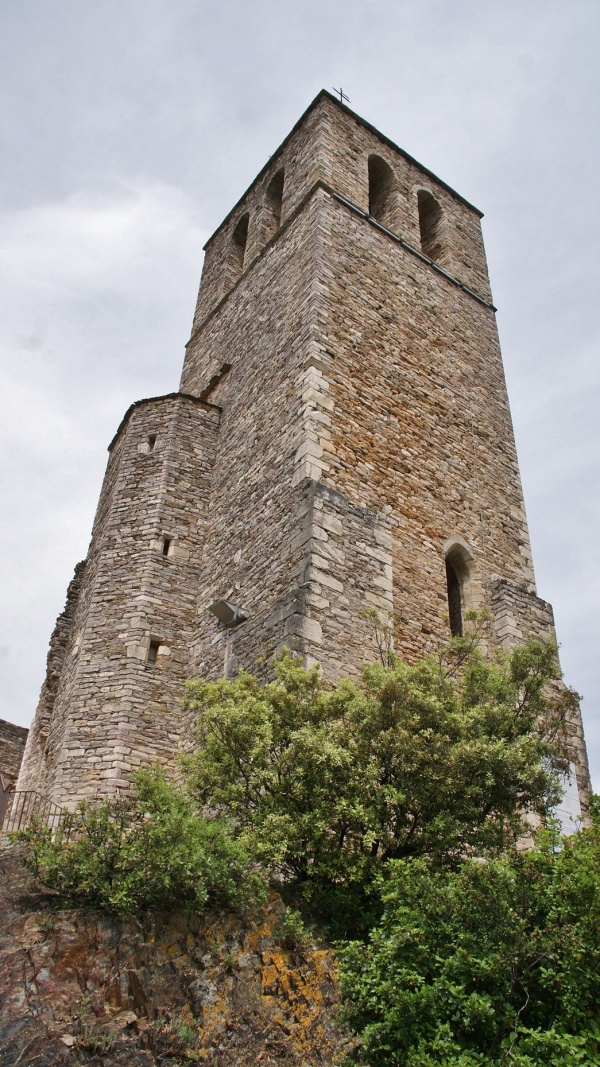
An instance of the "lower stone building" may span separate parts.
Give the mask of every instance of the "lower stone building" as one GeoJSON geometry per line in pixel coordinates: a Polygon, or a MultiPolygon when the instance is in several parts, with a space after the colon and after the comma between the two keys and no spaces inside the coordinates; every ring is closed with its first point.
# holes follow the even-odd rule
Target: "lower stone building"
{"type": "Polygon", "coordinates": [[[28,730],[0,719],[0,786],[4,789],[15,783],[18,777],[28,734],[28,730]]]}

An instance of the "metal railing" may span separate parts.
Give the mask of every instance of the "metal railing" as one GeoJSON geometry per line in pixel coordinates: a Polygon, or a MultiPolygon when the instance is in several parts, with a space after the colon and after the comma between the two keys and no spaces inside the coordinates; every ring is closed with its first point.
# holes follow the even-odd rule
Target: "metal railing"
{"type": "Polygon", "coordinates": [[[6,782],[0,773],[0,832],[1,832],[7,808],[11,797],[14,791],[12,785],[6,782]]]}
{"type": "Polygon", "coordinates": [[[7,834],[27,829],[33,821],[38,821],[56,831],[68,814],[65,810],[35,791],[31,790],[16,790],[9,784],[5,784],[0,775],[0,833],[7,834]]]}

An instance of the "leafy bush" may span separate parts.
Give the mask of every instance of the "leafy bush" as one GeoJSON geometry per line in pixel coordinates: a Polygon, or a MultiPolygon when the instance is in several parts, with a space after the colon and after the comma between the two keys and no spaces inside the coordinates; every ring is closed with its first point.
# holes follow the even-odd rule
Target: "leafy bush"
{"type": "MultiPolygon", "coordinates": [[[[187,704],[198,716],[198,749],[183,762],[185,785],[177,788],[158,767],[134,774],[132,795],[82,807],[56,836],[39,824],[20,836],[29,842],[28,866],[66,902],[96,905],[123,915],[145,908],[201,907],[213,900],[236,904],[265,899],[265,871],[286,881],[286,895],[339,937],[364,937],[339,946],[342,981],[348,1000],[347,1019],[362,1039],[353,1059],[365,1067],[600,1065],[600,807],[594,806],[592,826],[558,846],[548,830],[529,853],[515,849],[529,813],[546,818],[561,795],[560,781],[567,768],[565,726],[576,695],[553,682],[560,677],[555,646],[536,642],[484,661],[469,638],[457,638],[440,655],[413,665],[401,664],[383,644],[382,663],[365,667],[362,682],[327,683],[288,654],[276,664],[276,680],[264,686],[244,672],[235,680],[190,683],[187,704]]],[[[288,908],[276,934],[282,947],[300,948],[309,940],[300,913],[288,908]]],[[[225,967],[233,970],[236,958],[225,955],[225,967]]]]}
{"type": "Polygon", "coordinates": [[[275,928],[274,937],[275,941],[283,948],[291,951],[308,947],[311,942],[311,936],[304,923],[301,913],[295,909],[287,907],[283,916],[275,928]]]}
{"type": "Polygon", "coordinates": [[[97,906],[124,916],[139,910],[151,908],[169,909],[181,905],[201,907],[211,900],[240,904],[264,897],[264,882],[252,869],[251,859],[243,842],[226,821],[203,816],[186,793],[174,785],[159,767],[138,771],[133,777],[133,790],[131,796],[110,798],[92,805],[84,805],[54,834],[39,822],[19,836],[30,845],[26,861],[29,868],[49,887],[59,891],[64,902],[97,906]]]}
{"type": "Polygon", "coordinates": [[[339,935],[347,933],[357,921],[368,924],[376,918],[370,886],[375,871],[387,860],[423,855],[448,863],[470,853],[501,849],[523,831],[523,816],[530,812],[545,814],[560,797],[559,776],[566,766],[557,745],[573,695],[567,689],[548,698],[546,683],[559,675],[555,647],[534,641],[510,654],[485,662],[464,639],[456,639],[440,659],[431,657],[413,666],[399,662],[365,667],[362,686],[346,680],[333,684],[322,681],[317,667],[307,671],[290,655],[278,661],[276,681],[264,686],[246,672],[233,681],[193,682],[187,700],[199,717],[198,751],[187,761],[188,782],[199,801],[229,819],[250,836],[256,856],[302,887],[305,898],[332,920],[339,935]]]}
{"type": "Polygon", "coordinates": [[[339,949],[342,983],[349,1002],[346,1018],[362,1037],[354,1059],[367,1067],[499,1064],[515,1067],[540,1067],[548,1065],[600,1064],[600,802],[592,806],[592,825],[557,846],[557,839],[548,833],[531,851],[513,851],[486,862],[465,861],[455,870],[441,869],[425,859],[391,863],[389,877],[381,886],[384,915],[366,944],[357,941],[339,949]]]}

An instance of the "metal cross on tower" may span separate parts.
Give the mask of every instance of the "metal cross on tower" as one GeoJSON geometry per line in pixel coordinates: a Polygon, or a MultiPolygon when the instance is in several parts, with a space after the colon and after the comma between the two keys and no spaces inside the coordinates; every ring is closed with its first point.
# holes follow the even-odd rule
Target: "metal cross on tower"
{"type": "Polygon", "coordinates": [[[332,87],[333,91],[340,97],[340,103],[350,103],[349,97],[344,93],[342,88],[336,89],[332,87]]]}

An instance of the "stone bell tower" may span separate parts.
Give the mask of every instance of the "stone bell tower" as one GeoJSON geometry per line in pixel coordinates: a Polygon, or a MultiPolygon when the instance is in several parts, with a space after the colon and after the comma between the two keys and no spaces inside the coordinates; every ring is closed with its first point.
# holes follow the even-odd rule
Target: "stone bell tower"
{"type": "MultiPolygon", "coordinates": [[[[195,675],[222,676],[242,667],[264,673],[273,654],[286,644],[321,666],[327,677],[358,673],[361,663],[376,656],[375,634],[366,612],[373,607],[383,620],[394,618],[395,651],[412,660],[437,647],[471,607],[489,610],[497,643],[508,648],[532,635],[554,637],[552,609],[537,597],[526,519],[478,210],[328,93],[322,91],[210,239],[179,392],[132,405],[113,440],[88,559],[79,567],[51,644],[48,675],[26,752],[19,786],[39,789],[60,804],[126,785],[128,771],[155,758],[169,760],[190,734],[180,710],[184,679],[195,675]]],[[[573,745],[580,792],[590,789],[580,721],[573,724],[573,745]]]]}

